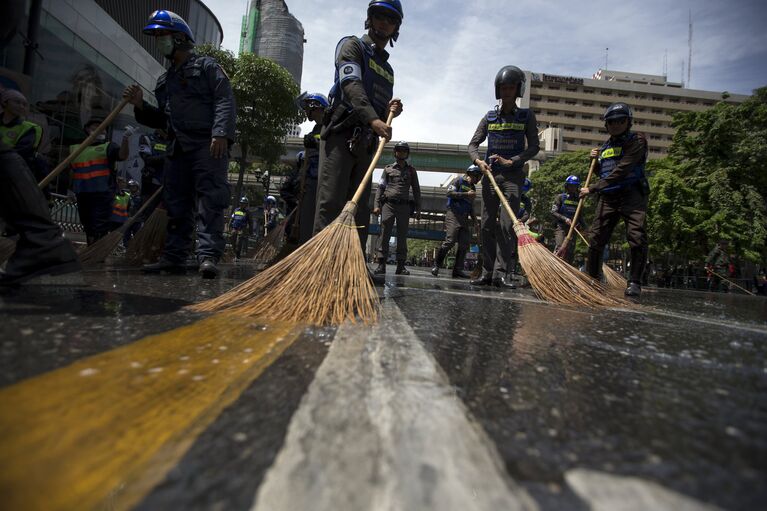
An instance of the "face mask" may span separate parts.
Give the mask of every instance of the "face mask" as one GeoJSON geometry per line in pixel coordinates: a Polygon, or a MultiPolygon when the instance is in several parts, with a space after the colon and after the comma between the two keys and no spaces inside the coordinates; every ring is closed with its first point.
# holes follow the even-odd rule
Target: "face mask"
{"type": "Polygon", "coordinates": [[[164,35],[156,38],[157,46],[161,53],[168,58],[170,58],[174,52],[175,46],[174,41],[171,35],[164,35]]]}

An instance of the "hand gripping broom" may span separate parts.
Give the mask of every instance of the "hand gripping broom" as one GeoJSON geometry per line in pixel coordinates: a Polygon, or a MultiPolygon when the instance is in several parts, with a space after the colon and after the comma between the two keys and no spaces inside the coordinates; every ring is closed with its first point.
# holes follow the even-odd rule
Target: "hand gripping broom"
{"type": "MultiPolygon", "coordinates": [[[[386,140],[381,139],[372,161],[353,198],[346,204],[341,213],[333,222],[288,256],[256,276],[218,297],[189,307],[193,312],[229,310],[248,315],[257,315],[269,319],[323,325],[338,325],[348,320],[371,324],[378,320],[379,300],[370,278],[355,224],[355,214],[360,200],[367,200],[363,195],[372,177],[372,173],[383,151],[386,140]]],[[[390,127],[393,116],[391,111],[386,124],[390,127]]]]}
{"type": "Polygon", "coordinates": [[[159,202],[163,188],[161,186],[140,209],[118,229],[109,233],[82,251],[79,256],[81,262],[83,266],[92,266],[103,262],[115,249],[123,238],[124,234],[134,223],[140,219],[145,211],[159,202]]]}
{"type": "Polygon", "coordinates": [[[505,209],[513,221],[514,230],[517,236],[519,261],[532,287],[541,299],[554,303],[593,306],[623,306],[630,305],[626,301],[608,295],[604,287],[580,272],[550,252],[533,238],[527,228],[515,215],[497,184],[491,172],[483,169],[505,209]]]}

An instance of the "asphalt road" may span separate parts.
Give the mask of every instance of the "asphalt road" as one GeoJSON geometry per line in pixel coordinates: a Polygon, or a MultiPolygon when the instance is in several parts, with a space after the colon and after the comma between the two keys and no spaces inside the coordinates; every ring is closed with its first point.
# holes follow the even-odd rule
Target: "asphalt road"
{"type": "Polygon", "coordinates": [[[350,325],[321,329],[238,317],[189,313],[183,306],[221,293],[255,273],[250,265],[226,265],[222,279],[206,282],[195,276],[145,276],[132,269],[100,269],[73,276],[40,279],[20,289],[0,291],[0,493],[3,509],[282,510],[589,510],[766,509],[767,492],[767,300],[761,297],[646,289],[640,308],[603,310],[557,306],[540,302],[529,289],[510,291],[477,288],[449,278],[434,278],[424,269],[412,269],[412,276],[387,276],[380,324],[372,327],[350,325]]]}

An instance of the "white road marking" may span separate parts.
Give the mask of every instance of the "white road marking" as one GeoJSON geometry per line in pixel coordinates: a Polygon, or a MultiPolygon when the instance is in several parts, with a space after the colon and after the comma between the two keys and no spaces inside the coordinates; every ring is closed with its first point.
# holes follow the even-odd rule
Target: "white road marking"
{"type": "Polygon", "coordinates": [[[285,443],[259,489],[252,509],[256,511],[290,511],[309,509],[314,511],[477,510],[537,510],[538,506],[529,495],[508,476],[493,443],[481,428],[469,418],[469,413],[430,354],[426,351],[393,301],[388,299],[383,306],[381,322],[376,327],[344,326],[339,329],[327,355],[291,421],[285,443]]]}

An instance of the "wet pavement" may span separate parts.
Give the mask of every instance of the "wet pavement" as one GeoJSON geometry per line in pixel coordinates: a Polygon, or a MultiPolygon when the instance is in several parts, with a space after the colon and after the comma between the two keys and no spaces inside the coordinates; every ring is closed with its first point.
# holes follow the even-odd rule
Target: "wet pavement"
{"type": "Polygon", "coordinates": [[[767,509],[767,300],[762,297],[645,289],[641,308],[595,310],[542,303],[530,289],[507,291],[472,287],[467,282],[433,277],[418,267],[408,276],[387,275],[382,322],[374,327],[354,326],[320,329],[189,313],[184,305],[215,296],[254,274],[252,265],[226,265],[221,279],[206,282],[197,276],[146,276],[127,268],[97,269],[73,276],[40,279],[20,289],[0,291],[0,458],[0,496],[17,509],[89,509],[352,509],[767,509]],[[51,490],[40,496],[39,484],[51,490]]]}

